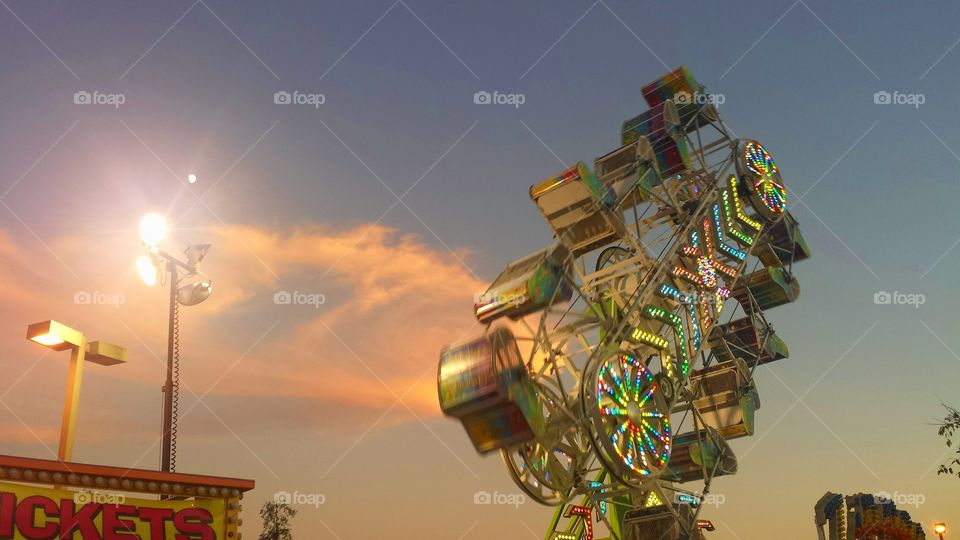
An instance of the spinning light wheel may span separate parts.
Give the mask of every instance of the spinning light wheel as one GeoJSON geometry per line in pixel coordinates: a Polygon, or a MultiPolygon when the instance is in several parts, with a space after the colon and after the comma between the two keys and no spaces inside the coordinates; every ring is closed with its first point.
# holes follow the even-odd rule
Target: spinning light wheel
{"type": "Polygon", "coordinates": [[[509,472],[514,481],[526,494],[539,503],[551,506],[557,505],[568,498],[573,485],[573,471],[572,458],[562,453],[559,446],[548,447],[540,443],[529,443],[513,449],[501,451],[509,472]]]}
{"type": "Polygon", "coordinates": [[[754,208],[764,217],[768,219],[776,219],[784,213],[787,197],[787,191],[775,162],[764,146],[755,140],[743,141],[738,164],[739,169],[750,189],[750,195],[754,208]]]}
{"type": "Polygon", "coordinates": [[[680,92],[697,96],[704,92],[684,67],[643,88],[650,110],[623,123],[622,146],[596,159],[593,171],[583,161],[531,187],[529,194],[555,234],[554,246],[509,263],[474,307],[487,337],[443,350],[438,385],[444,412],[461,420],[478,452],[499,450],[516,485],[537,502],[558,507],[548,538],[579,539],[592,530],[591,507],[613,539],[648,537],[649,515],[670,520],[677,534],[661,537],[670,540],[691,532],[699,507],[686,511],[682,505],[700,502],[704,495],[680,487],[687,482],[702,482],[704,494],[715,477],[737,472],[737,461],[726,440],[752,435],[759,399],[751,372],[758,365],[787,357],[786,345],[774,335],[763,311],[794,301],[800,292],[791,264],[810,256],[795,219],[786,210],[787,193],[775,161],[760,142],[733,138],[713,108],[687,102],[679,117],[671,99],[680,92]],[[506,362],[504,369],[490,369],[491,357],[506,362]]]}
{"type": "Polygon", "coordinates": [[[550,505],[557,505],[568,499],[576,484],[577,462],[589,454],[589,441],[582,438],[579,430],[575,429],[573,419],[563,420],[564,411],[561,399],[555,396],[550,388],[540,388],[540,402],[544,405],[547,428],[545,433],[537,440],[501,450],[502,457],[514,482],[528,495],[541,504],[550,505]]]}
{"type": "Polygon", "coordinates": [[[610,472],[630,484],[638,485],[660,475],[669,460],[672,436],[667,404],[654,377],[643,362],[626,353],[618,353],[598,363],[596,371],[588,374],[588,381],[593,382],[593,388],[583,385],[585,413],[591,417],[595,444],[601,449],[600,457],[610,472]]]}

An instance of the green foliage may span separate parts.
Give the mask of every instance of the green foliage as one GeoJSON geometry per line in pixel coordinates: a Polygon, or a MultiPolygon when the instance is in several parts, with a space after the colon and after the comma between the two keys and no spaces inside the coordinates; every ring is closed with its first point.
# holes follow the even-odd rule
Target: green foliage
{"type": "Polygon", "coordinates": [[[297,515],[297,511],[288,504],[274,501],[267,501],[260,510],[260,516],[263,522],[263,528],[258,540],[292,540],[292,535],[290,531],[290,520],[297,515]]]}
{"type": "MultiPolygon", "coordinates": [[[[960,411],[950,406],[944,405],[948,412],[939,428],[938,434],[945,438],[948,448],[953,448],[955,440],[955,436],[960,429],[960,411]]],[[[960,479],[960,457],[955,458],[939,467],[938,474],[956,475],[960,479]]],[[[954,454],[960,456],[960,444],[954,454]]]]}

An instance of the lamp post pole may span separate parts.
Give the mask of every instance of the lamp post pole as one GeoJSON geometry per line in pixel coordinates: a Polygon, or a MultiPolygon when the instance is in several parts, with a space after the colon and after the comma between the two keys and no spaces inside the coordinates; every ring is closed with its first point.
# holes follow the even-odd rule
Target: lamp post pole
{"type": "Polygon", "coordinates": [[[53,351],[64,351],[69,349],[71,353],[62,416],[60,436],[57,457],[60,462],[70,462],[72,455],[80,395],[85,365],[88,361],[107,366],[125,363],[127,359],[127,352],[125,348],[101,341],[89,341],[83,333],[53,320],[48,320],[28,325],[26,338],[53,351]]]}
{"type": "Polygon", "coordinates": [[[164,397],[163,410],[161,471],[166,472],[172,472],[172,438],[174,391],[174,347],[177,301],[177,265],[171,258],[165,257],[170,280],[169,303],[168,346],[167,356],[166,379],[163,391],[164,397]]]}
{"type": "Polygon", "coordinates": [[[164,472],[171,472],[175,469],[177,405],[179,357],[178,346],[178,305],[195,305],[206,299],[213,292],[209,280],[179,289],[179,269],[185,270],[185,279],[199,274],[199,265],[209,249],[210,244],[198,244],[189,246],[185,251],[187,262],[182,261],[157,248],[167,233],[166,219],[155,213],[148,213],[141,219],[139,228],[140,238],[149,252],[137,258],[136,265],[141,278],[148,287],[158,284],[158,274],[165,271],[169,277],[169,311],[166,376],[163,388],[163,398],[161,434],[162,447],[160,469],[164,472]]]}
{"type": "Polygon", "coordinates": [[[58,459],[62,462],[69,462],[72,458],[72,454],[80,394],[84,367],[86,348],[86,338],[81,336],[79,344],[71,350],[71,356],[67,382],[58,451],[58,459]]]}

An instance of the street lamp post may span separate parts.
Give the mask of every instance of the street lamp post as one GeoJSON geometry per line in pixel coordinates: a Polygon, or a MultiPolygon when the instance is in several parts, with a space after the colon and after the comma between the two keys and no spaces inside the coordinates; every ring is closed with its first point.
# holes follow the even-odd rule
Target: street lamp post
{"type": "Polygon", "coordinates": [[[947,530],[945,523],[942,522],[934,524],[934,532],[938,534],[940,540],[943,540],[944,536],[947,530]]]}
{"type": "Polygon", "coordinates": [[[168,334],[166,376],[163,392],[163,404],[162,421],[163,431],[161,457],[161,470],[168,473],[174,469],[175,457],[173,457],[174,391],[174,380],[175,360],[175,347],[177,316],[176,291],[177,277],[177,266],[172,259],[168,259],[166,264],[170,282],[169,293],[168,334]]]}
{"type": "Polygon", "coordinates": [[[29,324],[26,338],[55,351],[71,350],[71,357],[61,424],[61,430],[58,451],[58,459],[63,462],[72,460],[72,454],[78,406],[85,362],[88,361],[108,366],[127,362],[127,349],[102,341],[90,341],[79,331],[52,320],[29,324]]]}
{"type": "Polygon", "coordinates": [[[136,264],[140,276],[146,285],[153,286],[158,282],[158,269],[162,267],[169,280],[169,307],[166,375],[163,393],[161,471],[170,472],[175,469],[175,407],[179,386],[177,374],[179,366],[178,343],[178,305],[195,305],[206,299],[212,292],[212,286],[209,280],[203,279],[181,286],[180,268],[186,271],[182,279],[200,278],[199,266],[209,249],[209,244],[191,245],[185,251],[186,261],[182,261],[159,249],[158,245],[166,237],[166,220],[158,214],[147,214],[140,222],[140,237],[148,250],[148,254],[138,257],[136,264]]]}

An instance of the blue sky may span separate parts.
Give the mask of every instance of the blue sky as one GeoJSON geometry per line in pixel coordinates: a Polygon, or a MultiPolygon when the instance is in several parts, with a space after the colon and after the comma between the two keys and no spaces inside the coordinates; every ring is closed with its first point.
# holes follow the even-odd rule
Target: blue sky
{"type": "MultiPolygon", "coordinates": [[[[682,63],[711,91],[725,97],[720,113],[736,133],[762,141],[778,160],[814,257],[796,268],[804,291],[799,302],[770,313],[793,357],[757,375],[762,401],[756,437],[735,442],[742,472],[715,485],[727,502],[709,513],[722,523],[714,538],[809,538],[812,506],[826,490],[923,494],[926,501],[913,512],[924,525],[957,517],[958,483],[930,472],[946,450],[930,425],[941,413],[940,401],[959,403],[960,342],[955,331],[960,224],[955,202],[960,194],[960,49],[960,5],[949,2],[826,1],[641,3],[616,0],[547,2],[305,1],[40,2],[4,0],[0,9],[0,217],[8,275],[5,320],[12,324],[2,346],[12,374],[0,413],[11,426],[56,424],[60,391],[60,364],[22,342],[20,326],[61,313],[126,343],[148,370],[90,379],[80,424],[90,432],[121,408],[129,430],[152,429],[160,400],[142,396],[161,384],[153,355],[163,356],[163,293],[144,292],[125,263],[136,254],[135,220],[147,210],[168,211],[180,240],[218,238],[208,264],[222,286],[185,331],[185,349],[224,369],[222,376],[199,367],[197,394],[216,381],[194,426],[185,418],[181,469],[255,478],[261,483],[247,507],[248,523],[257,523],[252,509],[279,490],[325,493],[327,505],[303,509],[296,523],[302,537],[361,538],[390,531],[404,539],[428,525],[442,538],[529,538],[546,523],[550,510],[528,503],[517,510],[473,506],[474,491],[515,492],[498,459],[476,457],[461,429],[421,402],[387,408],[411,384],[427,390],[439,347],[469,330],[471,296],[506,263],[550,243],[550,231],[527,196],[529,186],[579,159],[589,162],[617,146],[620,123],[646,109],[639,88],[682,63]],[[359,360],[385,376],[386,388],[367,388],[369,403],[349,403],[299,386],[256,389],[256,374],[291,362],[267,343],[297,342],[296,358],[359,360]],[[268,300],[280,288],[325,294],[323,309],[278,311],[268,300]],[[79,309],[70,298],[78,290],[119,291],[130,299],[120,308],[79,309]],[[424,274],[436,282],[408,289],[420,313],[379,301],[424,274]],[[923,306],[876,305],[872,297],[881,290],[926,295],[923,306]],[[475,105],[476,91],[524,94],[520,107],[475,105]],[[279,91],[324,95],[321,106],[273,104],[279,91]],[[121,106],[74,104],[75,92],[124,95],[121,106]],[[922,96],[923,105],[875,104],[876,92],[922,96]],[[17,287],[42,287],[49,293],[27,302],[17,287]],[[360,411],[347,422],[329,421],[343,406],[360,411]],[[419,331],[418,343],[400,343],[405,327],[419,331]],[[50,405],[31,403],[38,390],[50,405]],[[364,345],[380,335],[379,350],[364,345]]],[[[78,443],[79,458],[123,465],[149,454],[150,437],[111,440],[108,429],[78,443]]],[[[44,445],[28,436],[0,451],[44,456],[44,445]]],[[[369,375],[356,363],[355,370],[309,372],[353,384],[369,375]]]]}

